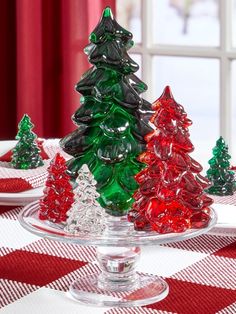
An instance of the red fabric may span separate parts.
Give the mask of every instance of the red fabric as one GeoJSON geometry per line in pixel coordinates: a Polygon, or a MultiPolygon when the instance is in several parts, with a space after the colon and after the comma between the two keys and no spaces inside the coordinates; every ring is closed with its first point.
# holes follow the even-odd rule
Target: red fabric
{"type": "Polygon", "coordinates": [[[8,211],[13,210],[16,208],[16,205],[10,205],[8,206],[4,205],[0,205],[0,215],[4,214],[5,212],[7,215],[8,211]]]}
{"type": "Polygon", "coordinates": [[[88,36],[96,25],[105,6],[109,5],[115,14],[115,0],[52,0],[48,1],[34,0],[9,1],[4,0],[0,2],[0,40],[2,44],[0,51],[0,114],[2,118],[0,125],[0,139],[9,139],[15,136],[17,128],[17,123],[25,113],[29,114],[35,126],[35,132],[41,137],[62,137],[74,129],[71,120],[71,116],[79,106],[79,94],[74,91],[74,86],[81,76],[89,67],[88,60],[82,49],[88,44],[88,36]]]}
{"type": "Polygon", "coordinates": [[[10,162],[12,157],[12,150],[9,150],[9,151],[4,154],[5,155],[0,156],[0,161],[5,162],[10,162]]]}
{"type": "Polygon", "coordinates": [[[195,283],[168,278],[166,280],[170,287],[170,292],[166,298],[160,302],[145,306],[148,308],[156,310],[169,311],[172,313],[191,314],[199,313],[204,314],[215,314],[220,310],[235,302],[236,296],[236,291],[225,289],[218,287],[212,287],[204,285],[196,284],[195,283]]]}
{"type": "MultiPolygon", "coordinates": [[[[40,154],[43,160],[44,159],[49,159],[49,157],[45,151],[43,145],[43,141],[39,140],[37,142],[38,146],[40,149],[40,154]]],[[[12,158],[12,150],[7,151],[4,155],[0,156],[0,161],[3,162],[10,162],[12,158]]]]}
{"type": "Polygon", "coordinates": [[[0,163],[0,193],[16,193],[28,190],[39,187],[44,185],[48,175],[47,170],[49,165],[49,161],[45,161],[43,166],[33,169],[24,170],[20,169],[16,169],[9,167],[9,163],[0,163]]]}
{"type": "Polygon", "coordinates": [[[232,258],[236,259],[236,242],[234,242],[230,244],[229,245],[222,248],[215,253],[216,256],[222,256],[228,258],[232,258]]]}
{"type": "Polygon", "coordinates": [[[65,275],[70,272],[82,267],[87,264],[86,262],[68,259],[49,255],[45,254],[40,254],[19,250],[15,250],[15,251],[5,256],[0,259],[0,268],[1,278],[11,280],[18,281],[30,284],[39,286],[43,286],[65,275]],[[16,266],[17,261],[17,268],[16,266]]]}
{"type": "MultiPolygon", "coordinates": [[[[30,174],[24,178],[14,177],[4,178],[0,178],[0,193],[17,193],[25,191],[30,190],[37,187],[43,186],[45,182],[47,177],[47,173],[45,168],[44,173],[40,174],[36,177],[36,179],[34,175],[30,174]]],[[[31,170],[26,170],[29,171],[31,170]]]]}
{"type": "Polygon", "coordinates": [[[31,184],[27,181],[25,179],[19,178],[10,178],[6,179],[0,179],[0,193],[16,193],[21,192],[27,190],[29,190],[33,188],[31,184]]]}

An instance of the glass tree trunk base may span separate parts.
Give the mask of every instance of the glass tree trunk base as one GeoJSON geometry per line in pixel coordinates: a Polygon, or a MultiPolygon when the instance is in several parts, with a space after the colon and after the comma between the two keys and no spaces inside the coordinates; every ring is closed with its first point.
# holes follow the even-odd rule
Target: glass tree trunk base
{"type": "Polygon", "coordinates": [[[39,236],[53,240],[82,245],[93,245],[97,247],[97,266],[91,263],[94,272],[86,276],[80,277],[70,285],[70,293],[75,300],[88,305],[116,307],[123,307],[140,306],[158,302],[167,296],[169,290],[168,285],[164,280],[157,276],[153,275],[144,274],[136,272],[136,268],[139,260],[141,251],[140,247],[168,243],[185,240],[204,233],[208,231],[216,224],[217,217],[212,207],[210,224],[206,228],[200,229],[190,229],[182,233],[160,234],[155,232],[135,231],[132,224],[128,222],[126,217],[116,217],[108,216],[106,220],[106,228],[101,234],[81,233],[71,234],[65,231],[63,224],[50,223],[46,221],[39,220],[38,216],[39,204],[37,201],[24,207],[19,216],[19,221],[25,229],[39,236]]]}
{"type": "Polygon", "coordinates": [[[169,291],[168,284],[163,280],[157,276],[142,274],[138,273],[135,271],[140,255],[141,249],[138,247],[133,247],[129,248],[121,247],[114,248],[108,247],[97,247],[97,261],[101,272],[96,273],[78,279],[71,284],[70,288],[70,292],[73,298],[83,303],[98,306],[125,307],[145,305],[159,301],[166,297],[169,291]]]}

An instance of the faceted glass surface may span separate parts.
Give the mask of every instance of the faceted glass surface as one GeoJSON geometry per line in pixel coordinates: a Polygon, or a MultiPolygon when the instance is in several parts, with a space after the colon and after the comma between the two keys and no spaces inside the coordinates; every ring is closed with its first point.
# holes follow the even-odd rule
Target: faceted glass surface
{"type": "Polygon", "coordinates": [[[158,57],[153,57],[153,71],[152,102],[157,99],[162,92],[165,85],[172,85],[172,91],[176,99],[180,104],[184,104],[185,111],[188,113],[188,117],[193,121],[193,125],[189,127],[190,137],[195,149],[191,156],[197,160],[201,161],[202,166],[206,170],[208,166],[207,162],[211,155],[211,150],[214,145],[216,140],[219,136],[219,64],[218,60],[213,59],[174,57],[158,57]]]}
{"type": "Polygon", "coordinates": [[[37,136],[32,130],[34,126],[31,121],[30,117],[26,113],[21,120],[18,125],[18,132],[15,138],[19,141],[17,143],[13,151],[13,156],[12,154],[11,164],[14,168],[19,169],[25,169],[23,170],[31,169],[39,167],[43,165],[42,159],[40,155],[40,150],[36,142],[37,136]]]}
{"type": "Polygon", "coordinates": [[[71,208],[67,213],[67,217],[65,229],[67,232],[75,234],[78,232],[82,232],[101,233],[105,227],[104,218],[105,220],[105,213],[104,209],[100,206],[96,199],[100,196],[96,189],[96,185],[97,183],[92,174],[88,169],[87,165],[83,165],[79,171],[76,181],[77,187],[73,190],[74,194],[74,202],[71,208]]]}
{"type": "Polygon", "coordinates": [[[46,220],[57,223],[65,221],[67,217],[66,215],[74,201],[74,196],[72,187],[70,183],[70,178],[66,171],[67,171],[66,160],[58,152],[52,160],[48,169],[48,176],[45,185],[44,192],[44,196],[40,199],[40,203],[39,218],[42,220],[46,220]]]}
{"type": "Polygon", "coordinates": [[[219,0],[191,1],[185,1],[163,0],[160,1],[152,0],[152,19],[153,23],[152,27],[153,41],[154,43],[163,44],[188,45],[213,46],[219,46],[219,0]]]}
{"type": "Polygon", "coordinates": [[[141,79],[142,79],[142,56],[139,54],[132,54],[131,52],[130,57],[139,65],[139,69],[136,73],[137,76],[141,79]]]}
{"type": "Polygon", "coordinates": [[[208,162],[210,167],[207,171],[207,175],[208,179],[213,183],[207,190],[207,193],[221,196],[228,195],[233,195],[236,189],[236,182],[234,178],[234,172],[230,170],[230,165],[231,157],[228,152],[228,146],[221,136],[216,142],[216,146],[212,149],[213,156],[208,162]]]}
{"type": "Polygon", "coordinates": [[[149,134],[145,137],[146,144],[146,150],[138,157],[139,161],[146,163],[147,167],[137,174],[135,178],[140,188],[135,192],[134,197],[135,201],[133,204],[132,209],[128,214],[129,221],[133,222],[135,230],[145,231],[148,230],[154,230],[159,233],[182,232],[190,228],[201,228],[206,226],[209,221],[209,207],[214,201],[204,194],[204,189],[208,187],[210,182],[199,174],[203,170],[200,164],[188,155],[194,150],[188,129],[192,123],[184,109],[183,104],[178,104],[171,92],[170,86],[166,86],[161,96],[153,103],[152,107],[154,112],[150,120],[155,128],[153,132],[149,134]]]}
{"type": "Polygon", "coordinates": [[[90,35],[90,44],[84,48],[89,61],[93,66],[85,72],[76,86],[76,90],[81,94],[81,105],[73,115],[72,120],[77,127],[75,131],[63,138],[60,143],[63,150],[74,157],[68,161],[68,171],[71,177],[76,178],[78,171],[83,164],[87,164],[97,183],[97,190],[100,195],[98,200],[100,204],[109,213],[116,216],[123,216],[129,210],[133,200],[132,196],[137,187],[134,176],[144,167],[136,158],[145,148],[144,136],[151,131],[148,120],[151,114],[151,105],[140,96],[148,87],[135,74],[140,67],[130,56],[128,52],[134,43],[132,33],[122,27],[113,17],[111,10],[107,7],[104,11],[101,19],[90,35]]]}

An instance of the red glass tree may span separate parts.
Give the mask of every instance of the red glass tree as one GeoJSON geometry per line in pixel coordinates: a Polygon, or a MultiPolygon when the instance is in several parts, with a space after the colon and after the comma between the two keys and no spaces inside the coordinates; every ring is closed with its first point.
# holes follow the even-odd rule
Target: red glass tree
{"type": "Polygon", "coordinates": [[[194,149],[189,137],[188,127],[193,123],[188,119],[183,107],[175,101],[168,85],[161,96],[153,105],[154,114],[149,121],[155,126],[154,131],[146,135],[146,151],[139,156],[138,160],[148,165],[134,177],[139,185],[139,189],[135,192],[134,197],[135,201],[131,210],[128,214],[128,219],[133,222],[136,230],[154,230],[159,233],[182,232],[189,228],[198,228],[205,227],[209,221],[209,207],[213,201],[204,193],[204,189],[209,186],[209,182],[205,177],[201,176],[202,166],[192,158],[189,155],[194,149]]]}
{"type": "Polygon", "coordinates": [[[67,218],[66,213],[71,207],[74,201],[74,196],[72,187],[70,183],[70,177],[66,172],[67,168],[65,159],[57,152],[48,169],[48,177],[46,182],[46,186],[44,190],[44,197],[40,201],[39,219],[44,220],[48,220],[57,223],[61,222],[66,221],[67,218]]]}

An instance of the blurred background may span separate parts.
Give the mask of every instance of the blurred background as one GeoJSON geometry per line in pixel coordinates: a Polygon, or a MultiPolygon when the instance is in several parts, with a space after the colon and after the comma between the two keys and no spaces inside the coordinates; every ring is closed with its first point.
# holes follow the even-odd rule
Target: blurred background
{"type": "Polygon", "coordinates": [[[17,128],[17,124],[24,113],[28,113],[35,125],[34,131],[41,137],[62,137],[75,128],[71,120],[71,116],[79,106],[80,95],[74,91],[74,86],[89,66],[86,56],[82,50],[88,43],[88,36],[96,25],[105,6],[110,5],[119,23],[133,33],[135,45],[129,52],[131,56],[140,66],[137,75],[150,87],[143,97],[152,102],[160,96],[165,85],[170,85],[176,101],[183,105],[193,124],[190,128],[191,139],[196,149],[192,155],[206,167],[216,141],[221,134],[229,145],[233,164],[236,165],[236,91],[234,87],[236,83],[236,0],[0,0],[0,39],[2,43],[0,51],[0,139],[14,139],[17,128]]]}

